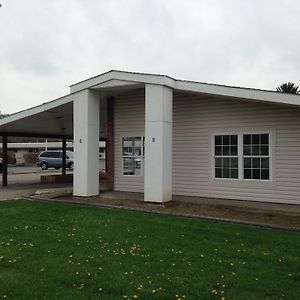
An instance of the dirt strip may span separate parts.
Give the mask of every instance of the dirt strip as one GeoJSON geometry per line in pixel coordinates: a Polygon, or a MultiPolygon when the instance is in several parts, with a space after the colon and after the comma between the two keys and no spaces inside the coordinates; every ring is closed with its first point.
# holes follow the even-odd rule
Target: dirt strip
{"type": "Polygon", "coordinates": [[[72,196],[51,196],[50,194],[33,196],[27,199],[34,200],[39,200],[89,205],[111,208],[115,208],[171,215],[176,216],[182,216],[190,218],[199,218],[234,223],[245,224],[253,226],[258,226],[296,231],[300,231],[300,206],[286,205],[284,206],[265,203],[261,205],[252,202],[246,203],[243,201],[235,201],[203,198],[187,197],[182,197],[176,196],[173,201],[165,204],[148,203],[141,200],[141,195],[133,193],[119,193],[105,193],[99,196],[85,198],[72,196]]]}

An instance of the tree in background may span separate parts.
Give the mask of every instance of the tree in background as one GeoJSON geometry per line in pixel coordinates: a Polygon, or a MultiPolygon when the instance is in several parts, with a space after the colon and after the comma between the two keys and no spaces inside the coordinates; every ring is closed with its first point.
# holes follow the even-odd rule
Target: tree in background
{"type": "Polygon", "coordinates": [[[295,84],[290,82],[286,83],[284,83],[280,85],[280,86],[276,88],[277,91],[283,93],[296,94],[300,94],[299,86],[295,86],[295,84]]]}
{"type": "Polygon", "coordinates": [[[10,114],[3,114],[1,110],[0,111],[0,119],[5,117],[9,115],[10,114]]]}

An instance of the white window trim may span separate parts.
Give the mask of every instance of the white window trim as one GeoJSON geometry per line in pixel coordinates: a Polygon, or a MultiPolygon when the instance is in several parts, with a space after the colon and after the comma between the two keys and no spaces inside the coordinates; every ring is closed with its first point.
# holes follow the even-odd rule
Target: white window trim
{"type": "Polygon", "coordinates": [[[239,135],[236,133],[232,134],[214,134],[213,137],[213,144],[212,148],[213,154],[213,178],[216,180],[222,180],[226,181],[227,180],[234,181],[238,181],[240,177],[239,170],[240,170],[239,165],[240,165],[239,158],[239,135]],[[217,158],[238,158],[238,178],[219,178],[215,177],[215,159],[217,158]],[[238,151],[237,155],[219,155],[221,156],[215,155],[215,136],[219,136],[217,135],[237,135],[238,141],[238,151]]]}
{"type": "MultiPolygon", "coordinates": [[[[211,133],[211,145],[210,149],[211,157],[211,181],[218,182],[223,182],[230,181],[228,182],[246,183],[269,184],[274,182],[274,176],[273,172],[274,168],[274,163],[275,159],[274,158],[273,143],[275,134],[274,134],[273,130],[267,129],[266,130],[262,129],[252,129],[248,128],[244,130],[237,130],[215,131],[211,133]],[[244,179],[244,166],[243,143],[243,135],[248,134],[265,134],[269,134],[269,156],[256,156],[260,158],[263,157],[269,158],[269,180],[255,179],[244,179]],[[238,135],[238,179],[234,178],[215,178],[215,136],[219,135],[238,135]]],[[[249,156],[250,159],[253,156],[249,156]]],[[[231,157],[236,157],[235,155],[231,157]]]]}
{"type": "Polygon", "coordinates": [[[144,176],[144,169],[145,151],[145,144],[144,140],[145,138],[143,135],[139,134],[127,134],[121,136],[121,166],[122,164],[121,171],[121,176],[128,178],[140,178],[144,176]],[[132,175],[124,174],[124,164],[123,159],[126,158],[134,158],[137,156],[124,156],[123,153],[123,138],[131,138],[133,137],[137,137],[141,138],[142,142],[142,156],[138,156],[138,158],[141,158],[141,174],[139,175],[132,175]]]}
{"type": "Polygon", "coordinates": [[[242,143],[241,146],[241,151],[242,169],[242,179],[243,181],[266,182],[272,182],[273,171],[272,168],[273,163],[272,162],[272,153],[271,155],[272,149],[272,141],[271,132],[261,131],[262,132],[246,133],[242,133],[241,136],[241,141],[243,144],[243,139],[243,135],[248,134],[264,134],[264,133],[269,135],[269,155],[265,156],[261,155],[251,156],[253,155],[245,156],[243,153],[243,145],[242,143]],[[269,178],[268,180],[262,179],[245,179],[244,176],[244,158],[268,158],[269,160],[269,178]]]}

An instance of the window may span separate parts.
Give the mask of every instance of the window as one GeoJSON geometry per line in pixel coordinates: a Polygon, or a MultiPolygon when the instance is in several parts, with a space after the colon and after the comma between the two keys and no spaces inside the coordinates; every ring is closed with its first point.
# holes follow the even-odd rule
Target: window
{"type": "Polygon", "coordinates": [[[227,178],[238,179],[238,135],[216,135],[215,138],[215,178],[227,178]]]}
{"type": "Polygon", "coordinates": [[[243,134],[243,153],[244,175],[244,179],[250,179],[269,180],[270,176],[270,169],[269,158],[270,160],[269,151],[269,134],[243,134]]]}
{"type": "Polygon", "coordinates": [[[142,174],[142,169],[144,154],[144,138],[142,137],[123,137],[122,140],[122,147],[123,169],[123,175],[132,175],[141,176],[142,174]]]}
{"type": "Polygon", "coordinates": [[[215,135],[214,138],[214,172],[215,178],[220,179],[258,180],[270,180],[270,133],[248,133],[246,134],[237,134],[215,135]]]}
{"type": "Polygon", "coordinates": [[[57,158],[59,158],[59,152],[50,151],[46,151],[44,152],[39,156],[42,157],[57,158]]]}
{"type": "Polygon", "coordinates": [[[48,157],[55,158],[60,158],[61,156],[61,152],[51,152],[51,155],[48,157]]]}

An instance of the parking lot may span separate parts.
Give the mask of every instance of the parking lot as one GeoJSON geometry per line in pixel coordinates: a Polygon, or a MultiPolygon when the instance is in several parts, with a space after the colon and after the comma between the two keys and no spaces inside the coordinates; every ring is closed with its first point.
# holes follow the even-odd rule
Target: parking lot
{"type": "MultiPolygon", "coordinates": [[[[40,183],[40,179],[41,175],[50,175],[61,174],[62,170],[61,169],[57,170],[53,169],[43,170],[35,165],[19,166],[13,165],[9,165],[8,168],[8,183],[9,185],[14,184],[36,184],[40,183]]],[[[105,161],[100,159],[99,164],[99,169],[100,171],[104,169],[105,167],[105,161]]],[[[67,174],[71,174],[74,172],[67,169],[67,174]]],[[[1,187],[2,178],[2,174],[0,174],[0,185],[1,187]]]]}
{"type": "MultiPolygon", "coordinates": [[[[8,185],[23,184],[38,184],[40,183],[41,175],[60,174],[61,174],[61,170],[49,169],[45,171],[42,171],[41,169],[34,165],[30,166],[9,166],[8,169],[8,185]]],[[[67,173],[72,173],[72,171],[67,170],[67,173]]]]}
{"type": "MultiPolygon", "coordinates": [[[[64,187],[72,187],[72,184],[69,183],[65,184],[49,184],[41,183],[41,175],[48,175],[61,174],[61,170],[50,169],[45,171],[43,171],[35,165],[29,166],[14,166],[8,165],[8,187],[2,187],[2,174],[0,174],[0,200],[11,199],[29,196],[33,194],[38,190],[44,189],[64,187]]],[[[67,170],[67,174],[71,174],[72,171],[67,170]]]]}
{"type": "MultiPolygon", "coordinates": [[[[66,187],[71,188],[73,183],[60,183],[56,184],[52,183],[41,183],[41,175],[54,175],[63,173],[61,169],[57,170],[53,169],[43,170],[35,165],[20,166],[12,165],[8,165],[8,187],[2,187],[2,174],[0,174],[0,200],[11,199],[27,196],[34,194],[37,190],[48,189],[57,189],[66,187]]],[[[99,171],[104,169],[105,165],[105,161],[100,159],[99,164],[99,171]]],[[[74,172],[68,169],[67,168],[66,173],[71,174],[74,172]]]]}

